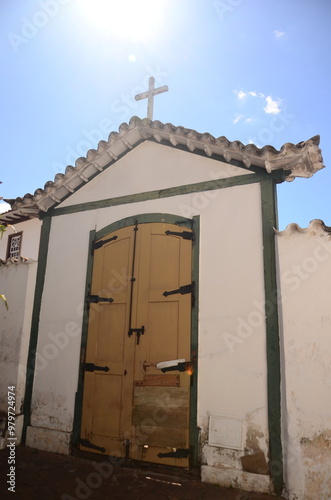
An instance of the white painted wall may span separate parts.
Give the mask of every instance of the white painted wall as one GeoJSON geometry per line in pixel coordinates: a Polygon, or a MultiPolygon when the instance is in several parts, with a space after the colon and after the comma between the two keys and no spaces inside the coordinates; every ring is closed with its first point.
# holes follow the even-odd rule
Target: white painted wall
{"type": "MultiPolygon", "coordinates": [[[[14,385],[16,388],[16,414],[20,416],[25,392],[26,368],[27,356],[30,336],[31,320],[37,265],[36,261],[30,260],[26,263],[22,263],[5,265],[0,265],[0,288],[7,298],[9,306],[8,310],[6,310],[4,303],[0,303],[1,312],[0,333],[0,378],[1,382],[0,391],[0,412],[8,412],[8,403],[7,392],[8,386],[14,385]]],[[[19,421],[16,427],[16,437],[20,438],[20,429],[17,427],[23,423],[19,421]]]]}
{"type": "MultiPolygon", "coordinates": [[[[173,214],[190,218],[200,214],[201,231],[200,240],[200,285],[198,411],[198,424],[201,428],[203,475],[204,480],[264,491],[269,490],[269,476],[243,473],[240,459],[241,455],[263,451],[267,459],[268,450],[265,325],[263,309],[264,297],[260,188],[258,184],[243,186],[135,203],[55,217],[52,220],[47,268],[40,320],[37,363],[33,394],[31,423],[27,435],[27,444],[34,447],[68,453],[73,421],[75,396],[78,378],[83,306],[90,230],[100,230],[112,223],[130,216],[149,213],[173,214]],[[243,450],[236,451],[208,445],[208,427],[210,413],[242,418],[243,422],[243,450]]],[[[61,206],[138,192],[241,174],[245,171],[209,159],[151,143],[144,143],[109,169],[65,201],[61,206]]]]}
{"type": "MultiPolygon", "coordinates": [[[[13,233],[23,231],[22,239],[21,256],[27,258],[27,262],[20,262],[14,263],[9,261],[6,265],[0,262],[0,293],[5,295],[8,301],[9,307],[8,312],[3,302],[0,303],[1,312],[0,333],[0,379],[2,383],[0,390],[0,412],[8,413],[8,402],[7,387],[13,384],[16,388],[16,429],[17,445],[20,441],[23,422],[21,411],[25,393],[26,373],[26,366],[30,336],[32,312],[36,278],[41,222],[37,219],[33,219],[8,228],[0,240],[0,260],[5,261],[7,252],[8,236],[13,233]]],[[[6,440],[0,437],[0,448],[6,446],[6,440]]],[[[2,425],[6,427],[5,418],[1,418],[2,425]]]]}
{"type": "Polygon", "coordinates": [[[286,488],[289,500],[329,500],[331,496],[331,381],[330,373],[331,359],[331,313],[330,308],[331,286],[330,274],[331,264],[331,234],[326,232],[319,221],[313,221],[307,229],[303,230],[294,224],[277,235],[277,242],[279,257],[279,271],[282,300],[281,316],[283,361],[283,420],[284,434],[283,439],[286,488]]]}
{"type": "MultiPolygon", "coordinates": [[[[241,481],[244,488],[249,474],[243,474],[240,459],[241,455],[262,450],[267,457],[268,449],[265,338],[264,322],[259,311],[256,326],[252,314],[256,310],[255,302],[263,303],[262,249],[259,192],[258,185],[212,191],[213,198],[206,197],[204,207],[199,211],[194,207],[196,195],[189,195],[57,217],[53,218],[39,336],[37,370],[34,386],[31,423],[33,427],[70,433],[72,429],[75,397],[79,364],[82,316],[88,247],[89,230],[101,228],[124,217],[144,213],[171,213],[180,215],[183,207],[191,210],[193,215],[201,214],[201,225],[199,359],[199,425],[202,429],[204,473],[206,481],[217,478],[217,482],[229,484],[229,471],[224,477],[224,463],[231,469],[231,482],[241,481]],[[243,418],[248,428],[247,443],[245,433],[245,451],[228,451],[206,445],[209,413],[217,413],[243,418]],[[238,261],[234,263],[232,255],[238,253],[238,261]],[[246,209],[241,211],[238,207],[244,202],[246,209]],[[229,340],[225,333],[234,335],[229,340]],[[225,214],[216,219],[215,214],[225,214]]],[[[266,476],[258,476],[255,489],[268,490],[270,479],[266,476]]],[[[52,442],[45,438],[45,448],[52,449],[52,442]]],[[[34,429],[32,442],[41,442],[34,429]]]]}
{"type": "MultiPolygon", "coordinates": [[[[202,479],[229,485],[239,484],[246,489],[253,488],[247,477],[252,475],[243,473],[240,459],[242,455],[263,452],[267,458],[268,451],[266,337],[264,311],[263,250],[262,238],[260,192],[259,184],[247,187],[239,187],[220,191],[216,199],[203,210],[201,220],[200,318],[199,371],[199,425],[201,429],[202,453],[202,479]],[[218,414],[241,418],[244,423],[244,449],[239,451],[208,445],[208,426],[210,414],[218,414]]],[[[260,475],[254,478],[254,490],[259,491],[269,491],[269,477],[260,475]]]]}
{"type": "MultiPolygon", "coordinates": [[[[21,256],[27,258],[38,259],[39,243],[40,237],[40,233],[42,222],[38,219],[33,219],[20,223],[14,225],[15,231],[19,232],[23,231],[22,241],[21,256]]],[[[8,240],[8,236],[14,233],[14,229],[9,226],[7,230],[0,241],[0,259],[5,260],[7,251],[8,240]]]]}

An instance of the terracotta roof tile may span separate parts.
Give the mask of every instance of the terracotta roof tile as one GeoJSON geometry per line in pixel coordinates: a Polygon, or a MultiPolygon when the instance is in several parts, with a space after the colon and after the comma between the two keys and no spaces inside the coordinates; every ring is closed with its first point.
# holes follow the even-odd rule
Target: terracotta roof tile
{"type": "Polygon", "coordinates": [[[325,225],[323,221],[319,219],[315,219],[310,222],[308,228],[301,228],[297,223],[292,223],[287,226],[285,230],[280,231],[274,230],[277,235],[281,237],[288,236],[297,233],[308,235],[312,235],[318,233],[327,232],[325,233],[331,234],[331,227],[325,225]]]}
{"type": "Polygon", "coordinates": [[[144,140],[151,140],[161,143],[169,143],[175,147],[185,147],[192,152],[203,152],[210,158],[213,154],[221,156],[228,162],[235,160],[242,161],[247,169],[252,166],[259,167],[270,173],[275,170],[283,170],[289,172],[286,180],[290,181],[297,177],[311,177],[314,173],[323,168],[323,162],[319,145],[319,135],[296,145],[289,143],[284,144],[278,152],[273,146],[266,146],[259,148],[253,144],[244,145],[239,141],[230,141],[224,136],[216,138],[208,133],[202,133],[169,123],[164,124],[159,121],[142,120],[137,117],[132,117],[129,123],[120,124],[119,132],[111,132],[107,141],[100,141],[96,150],[92,149],[87,152],[87,156],[76,159],[75,166],[68,165],[63,174],[57,173],[53,181],[47,181],[43,189],[39,188],[32,194],[28,193],[13,200],[6,200],[12,205],[12,210],[1,216],[1,220],[9,222],[15,219],[15,214],[23,216],[36,217],[40,211],[44,212],[63,200],[68,195],[86,183],[96,174],[114,162],[144,140]]]}

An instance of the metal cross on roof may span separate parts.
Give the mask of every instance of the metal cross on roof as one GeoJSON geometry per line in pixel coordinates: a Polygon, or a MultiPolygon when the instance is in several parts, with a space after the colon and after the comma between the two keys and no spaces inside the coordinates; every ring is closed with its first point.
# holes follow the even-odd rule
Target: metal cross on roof
{"type": "Polygon", "coordinates": [[[138,101],[143,99],[148,98],[147,118],[150,120],[153,120],[153,114],[154,96],[161,93],[168,91],[168,86],[166,85],[155,89],[154,87],[155,81],[154,77],[150,77],[149,80],[149,90],[145,92],[139,94],[135,96],[135,100],[138,101]]]}

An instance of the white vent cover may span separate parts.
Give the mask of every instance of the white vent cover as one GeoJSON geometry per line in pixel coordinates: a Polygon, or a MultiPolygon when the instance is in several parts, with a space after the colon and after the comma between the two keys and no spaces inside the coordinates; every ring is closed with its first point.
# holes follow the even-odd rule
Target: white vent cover
{"type": "Polygon", "coordinates": [[[210,414],[209,421],[209,438],[208,445],[226,448],[239,450],[243,450],[243,431],[244,419],[222,415],[210,414]]]}

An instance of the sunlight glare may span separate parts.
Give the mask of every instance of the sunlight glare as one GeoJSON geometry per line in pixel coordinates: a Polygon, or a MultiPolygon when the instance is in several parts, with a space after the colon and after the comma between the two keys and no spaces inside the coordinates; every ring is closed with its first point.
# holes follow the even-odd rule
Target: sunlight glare
{"type": "Polygon", "coordinates": [[[157,34],[161,25],[164,2],[162,1],[157,2],[150,0],[80,0],[79,4],[82,8],[82,12],[88,20],[89,24],[94,26],[100,32],[107,32],[111,35],[120,38],[130,39],[134,41],[147,41],[152,38],[154,34],[157,34]]]}

